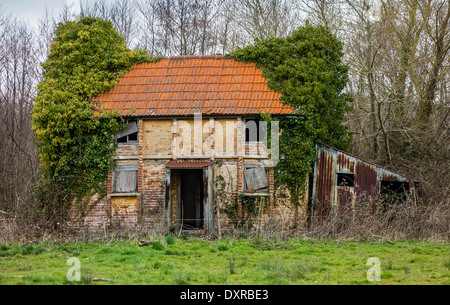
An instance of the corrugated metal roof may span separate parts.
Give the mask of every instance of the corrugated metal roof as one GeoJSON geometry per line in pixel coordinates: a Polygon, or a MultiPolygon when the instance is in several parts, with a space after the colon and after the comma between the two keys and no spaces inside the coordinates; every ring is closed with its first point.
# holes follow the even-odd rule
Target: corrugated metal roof
{"type": "Polygon", "coordinates": [[[180,168],[203,168],[211,165],[215,162],[211,161],[171,161],[166,164],[166,167],[169,168],[175,169],[180,168]]]}
{"type": "Polygon", "coordinates": [[[376,164],[372,162],[361,158],[349,153],[339,149],[323,143],[317,142],[316,143],[319,147],[322,146],[327,147],[331,149],[346,155],[355,159],[371,165],[375,167],[377,170],[382,171],[387,174],[389,174],[411,180],[415,182],[419,182],[419,180],[413,177],[402,175],[404,174],[397,173],[380,165],[376,164]]]}
{"type": "Polygon", "coordinates": [[[120,114],[127,116],[191,116],[195,113],[201,113],[205,115],[237,115],[266,113],[277,114],[291,114],[291,107],[282,104],[279,99],[280,93],[274,91],[269,88],[261,70],[252,63],[243,63],[226,56],[177,56],[175,57],[166,57],[156,63],[145,63],[137,65],[120,79],[119,84],[109,91],[100,95],[96,100],[100,102],[104,109],[112,110],[117,109],[120,114]]]}

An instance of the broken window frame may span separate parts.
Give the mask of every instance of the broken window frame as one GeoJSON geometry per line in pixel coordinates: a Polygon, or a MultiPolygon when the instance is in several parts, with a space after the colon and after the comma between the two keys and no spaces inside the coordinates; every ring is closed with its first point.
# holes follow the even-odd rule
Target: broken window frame
{"type": "Polygon", "coordinates": [[[408,199],[412,199],[411,189],[408,182],[406,181],[386,180],[382,179],[378,181],[378,192],[382,200],[384,206],[386,210],[388,206],[402,202],[406,202],[408,199]]]}
{"type": "MultiPolygon", "coordinates": [[[[266,138],[267,130],[264,130],[264,129],[260,123],[265,121],[260,118],[246,118],[244,122],[244,133],[243,135],[245,144],[246,143],[264,143],[266,142],[266,138]],[[252,121],[256,123],[256,139],[251,139],[250,130],[251,129],[247,128],[247,123],[252,121]]],[[[267,124],[266,127],[267,129],[267,124]]]]}
{"type": "Polygon", "coordinates": [[[112,193],[115,194],[124,194],[137,193],[138,189],[138,164],[139,163],[135,162],[134,163],[116,164],[112,174],[112,193]],[[134,185],[128,188],[118,190],[118,179],[121,177],[120,174],[126,172],[132,172],[132,175],[134,179],[134,185]]]}
{"type": "Polygon", "coordinates": [[[252,194],[256,193],[256,194],[260,193],[264,194],[269,192],[269,172],[268,168],[262,166],[262,164],[258,162],[259,163],[244,163],[243,170],[243,188],[244,194],[252,194]],[[253,168],[262,168],[265,172],[267,180],[267,185],[268,186],[252,190],[254,189],[248,189],[247,183],[248,177],[246,177],[246,171],[253,168]]]}
{"type": "Polygon", "coordinates": [[[344,173],[340,172],[342,173],[336,173],[336,183],[337,187],[354,187],[355,178],[355,174],[351,173],[344,173]],[[339,181],[342,181],[344,179],[346,179],[348,178],[349,183],[344,184],[339,181]]]}
{"type": "Polygon", "coordinates": [[[136,125],[136,129],[137,131],[126,135],[119,138],[116,133],[116,135],[115,138],[118,144],[138,144],[139,140],[139,135],[138,120],[136,119],[126,119],[127,126],[128,127],[118,132],[119,135],[121,132],[124,132],[129,128],[130,124],[135,123],[136,125]],[[126,138],[126,140],[122,142],[118,140],[126,138]],[[133,139],[130,139],[130,137],[133,137],[133,139]]]}

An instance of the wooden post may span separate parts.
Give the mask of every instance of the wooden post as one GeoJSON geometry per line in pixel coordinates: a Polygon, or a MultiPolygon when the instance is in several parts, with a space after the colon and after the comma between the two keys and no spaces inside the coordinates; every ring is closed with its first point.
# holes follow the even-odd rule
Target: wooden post
{"type": "Polygon", "coordinates": [[[262,223],[263,213],[265,202],[266,197],[261,197],[259,201],[259,212],[257,228],[256,238],[256,242],[259,243],[260,241],[262,227],[262,223]]]}
{"type": "Polygon", "coordinates": [[[220,240],[222,236],[221,227],[221,218],[219,202],[216,197],[217,187],[217,169],[214,164],[214,178],[213,183],[214,197],[213,195],[216,210],[217,218],[218,237],[220,240]]]}
{"type": "Polygon", "coordinates": [[[171,181],[171,171],[170,169],[166,169],[165,174],[165,206],[166,218],[165,222],[166,226],[166,233],[169,233],[172,221],[172,202],[171,181]]]}

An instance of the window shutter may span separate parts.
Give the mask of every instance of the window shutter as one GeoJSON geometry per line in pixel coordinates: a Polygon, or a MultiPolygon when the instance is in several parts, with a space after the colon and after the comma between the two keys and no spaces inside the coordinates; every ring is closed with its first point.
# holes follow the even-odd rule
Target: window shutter
{"type": "Polygon", "coordinates": [[[255,167],[247,168],[246,168],[244,172],[247,189],[248,190],[255,191],[261,189],[266,188],[270,185],[269,184],[267,173],[265,168],[260,166],[255,167]]]}
{"type": "Polygon", "coordinates": [[[113,192],[118,193],[132,193],[137,192],[137,179],[138,173],[137,166],[131,165],[127,165],[125,166],[119,166],[115,168],[114,173],[114,188],[113,192]]]}

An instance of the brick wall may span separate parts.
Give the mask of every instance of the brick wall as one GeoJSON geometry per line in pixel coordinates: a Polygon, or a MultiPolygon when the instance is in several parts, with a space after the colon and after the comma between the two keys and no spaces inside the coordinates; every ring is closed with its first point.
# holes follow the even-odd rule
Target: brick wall
{"type": "MultiPolygon", "coordinates": [[[[138,190],[136,196],[112,196],[112,173],[108,177],[108,195],[95,204],[97,198],[93,197],[85,217],[74,221],[74,226],[81,229],[86,228],[96,231],[104,230],[110,226],[119,226],[135,227],[141,223],[150,229],[155,228],[164,224],[165,212],[164,213],[166,163],[176,158],[171,156],[173,139],[180,135],[172,126],[178,123],[176,119],[151,119],[147,120],[139,120],[139,144],[120,144],[115,155],[116,162],[138,162],[138,190]]],[[[243,130],[243,122],[241,118],[229,118],[225,119],[204,119],[202,126],[205,132],[200,139],[204,141],[208,139],[222,140],[223,151],[219,153],[217,145],[209,143],[212,153],[209,158],[216,161],[216,175],[224,178],[227,185],[227,197],[236,197],[240,205],[242,203],[239,195],[244,192],[243,177],[244,162],[260,162],[261,159],[248,159],[261,154],[262,149],[256,145],[248,145],[243,142],[242,134],[243,130]],[[232,126],[235,132],[232,146],[233,154],[226,150],[226,138],[218,138],[214,132],[220,129],[225,129],[232,126]]],[[[277,215],[283,218],[292,212],[286,205],[278,204],[282,197],[279,192],[274,193],[274,178],[273,169],[269,169],[269,194],[265,209],[266,217],[277,215]]],[[[172,171],[171,177],[172,215],[173,225],[175,225],[177,203],[178,175],[177,171],[172,171]]],[[[224,213],[221,213],[221,227],[225,228],[233,225],[224,213]]],[[[194,120],[188,120],[188,125],[194,129],[194,120]]],[[[191,153],[195,152],[194,140],[192,140],[191,153]]],[[[223,202],[217,202],[223,209],[223,202]]],[[[240,213],[243,207],[239,206],[240,213]]],[[[214,217],[218,217],[215,212],[214,217]]]]}

